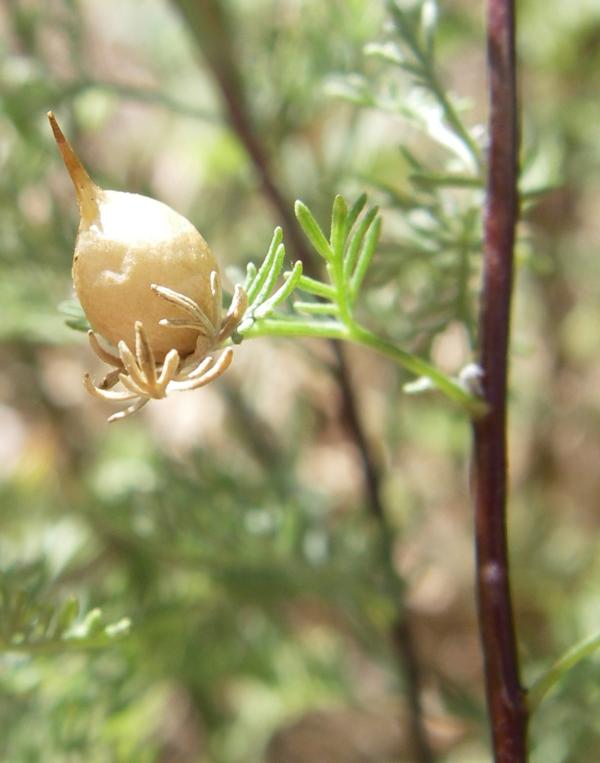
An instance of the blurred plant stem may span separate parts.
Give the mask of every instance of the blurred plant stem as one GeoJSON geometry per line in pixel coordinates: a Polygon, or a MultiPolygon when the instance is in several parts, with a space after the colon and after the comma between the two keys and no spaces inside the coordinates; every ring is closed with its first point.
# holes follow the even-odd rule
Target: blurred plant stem
{"type": "Polygon", "coordinates": [[[489,133],[487,199],[484,226],[484,266],[479,329],[480,353],[484,396],[490,406],[489,413],[473,423],[473,471],[475,502],[477,585],[480,630],[484,659],[487,699],[496,763],[522,763],[527,760],[527,712],[523,690],[520,685],[519,668],[510,589],[506,523],[507,469],[506,406],[508,354],[515,232],[518,216],[518,144],[514,0],[487,0],[489,101],[489,133]]]}
{"type": "Polygon", "coordinates": [[[368,445],[358,414],[353,391],[341,344],[337,342],[332,344],[337,357],[336,375],[342,396],[345,419],[347,426],[360,454],[365,481],[369,509],[379,529],[381,554],[391,597],[396,603],[396,615],[392,628],[392,642],[398,656],[400,666],[404,674],[406,695],[411,721],[412,738],[416,759],[420,763],[432,763],[434,758],[428,739],[424,724],[424,717],[420,692],[422,681],[421,670],[415,647],[412,622],[405,605],[405,583],[398,573],[394,561],[394,533],[388,522],[386,512],[380,494],[380,482],[378,468],[368,445]]]}
{"type": "Polygon", "coordinates": [[[160,106],[176,114],[213,123],[219,123],[218,115],[204,109],[192,106],[172,98],[167,93],[148,87],[141,87],[83,75],[71,84],[64,86],[59,96],[55,98],[55,103],[59,104],[65,101],[69,102],[75,97],[90,90],[99,90],[120,98],[143,103],[148,103],[160,106]]]}
{"type": "Polygon", "coordinates": [[[545,697],[551,690],[564,676],[584,659],[600,649],[600,634],[596,633],[592,636],[587,637],[572,647],[563,655],[529,687],[527,703],[530,714],[535,712],[545,697]]]}
{"type": "Polygon", "coordinates": [[[223,4],[217,0],[172,0],[186,21],[190,32],[196,41],[220,92],[229,124],[248,155],[261,181],[263,192],[277,213],[296,254],[309,273],[312,255],[302,235],[293,213],[293,207],[285,197],[272,175],[269,158],[253,124],[243,82],[234,48],[231,20],[223,4]]]}
{"type": "MultiPolygon", "coordinates": [[[[218,0],[172,0],[188,23],[188,29],[195,39],[219,88],[230,126],[245,149],[261,181],[264,194],[280,218],[294,253],[302,261],[305,273],[317,275],[318,271],[313,254],[304,237],[293,213],[293,207],[280,188],[272,173],[268,155],[255,129],[248,106],[243,80],[235,55],[231,23],[223,3],[218,0]]],[[[406,688],[411,720],[411,726],[416,762],[431,763],[433,756],[425,731],[420,696],[420,675],[403,593],[405,586],[393,564],[393,539],[380,496],[380,482],[377,468],[359,417],[355,395],[344,359],[342,349],[336,341],[331,341],[337,365],[335,371],[343,398],[343,413],[346,424],[360,454],[370,512],[378,524],[384,541],[382,548],[384,565],[394,582],[395,605],[397,614],[391,639],[406,688]]]]}

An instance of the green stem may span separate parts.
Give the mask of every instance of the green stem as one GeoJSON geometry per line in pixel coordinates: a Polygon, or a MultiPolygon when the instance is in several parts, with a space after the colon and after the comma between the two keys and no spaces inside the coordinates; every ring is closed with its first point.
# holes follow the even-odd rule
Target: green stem
{"type": "Polygon", "coordinates": [[[555,684],[559,682],[562,677],[579,662],[592,654],[600,648],[600,634],[596,634],[585,639],[570,649],[545,673],[536,680],[530,688],[527,699],[530,713],[535,711],[545,696],[555,684]]]}
{"type": "Polygon", "coordinates": [[[369,331],[353,321],[346,324],[336,321],[315,321],[272,319],[264,319],[257,322],[243,332],[243,338],[255,338],[265,336],[294,337],[312,337],[345,340],[373,349],[386,356],[414,375],[428,378],[439,391],[465,409],[473,418],[477,418],[485,413],[487,409],[484,402],[467,391],[461,384],[422,359],[403,350],[369,331]]]}
{"type": "Polygon", "coordinates": [[[243,339],[268,336],[283,337],[311,337],[347,340],[351,340],[350,332],[345,326],[337,321],[309,321],[292,319],[288,320],[280,319],[263,319],[256,322],[250,327],[242,332],[243,339]]]}
{"type": "Polygon", "coordinates": [[[376,350],[385,355],[416,376],[427,377],[439,391],[468,411],[473,418],[477,418],[485,413],[486,407],[484,402],[467,391],[461,384],[445,374],[426,361],[401,349],[358,325],[354,325],[350,340],[376,350]]]}

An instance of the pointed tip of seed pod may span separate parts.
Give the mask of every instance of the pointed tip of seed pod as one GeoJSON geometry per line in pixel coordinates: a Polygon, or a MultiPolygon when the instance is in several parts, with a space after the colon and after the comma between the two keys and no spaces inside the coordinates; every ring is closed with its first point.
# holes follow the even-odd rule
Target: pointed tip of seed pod
{"type": "Polygon", "coordinates": [[[53,111],[49,110],[46,114],[53,132],[55,139],[57,143],[64,142],[65,140],[64,136],[59,126],[53,111]]]}
{"type": "Polygon", "coordinates": [[[57,145],[75,188],[81,215],[83,221],[89,223],[98,218],[98,198],[101,192],[97,185],[93,182],[63,133],[52,111],[48,111],[47,116],[57,145]]]}

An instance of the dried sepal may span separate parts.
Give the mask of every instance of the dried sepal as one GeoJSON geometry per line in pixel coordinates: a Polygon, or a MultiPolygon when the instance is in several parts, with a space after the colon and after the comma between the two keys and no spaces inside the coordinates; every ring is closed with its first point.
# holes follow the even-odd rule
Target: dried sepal
{"type": "Polygon", "coordinates": [[[103,389],[94,385],[94,384],[89,373],[85,373],[83,379],[84,387],[88,393],[102,400],[116,402],[120,402],[133,399],[138,395],[131,391],[124,392],[103,389]]]}
{"type": "Polygon", "coordinates": [[[196,389],[206,385],[220,377],[229,367],[233,359],[233,349],[227,348],[208,370],[197,376],[192,377],[188,376],[188,381],[175,381],[171,383],[169,391],[174,391],[178,392],[196,389]]]}
{"type": "Polygon", "coordinates": [[[236,285],[230,307],[221,326],[217,339],[218,343],[222,343],[232,335],[240,323],[246,311],[248,304],[248,298],[246,293],[242,286],[236,285]]]}
{"type": "Polygon", "coordinates": [[[140,398],[134,403],[122,411],[116,413],[112,415],[108,418],[108,422],[111,423],[121,420],[137,412],[150,401],[146,398],[140,398]]]}
{"type": "Polygon", "coordinates": [[[119,378],[121,373],[121,369],[117,368],[105,375],[99,385],[98,385],[100,389],[110,389],[116,385],[119,381],[119,378]]]}
{"type": "Polygon", "coordinates": [[[99,358],[108,364],[120,368],[122,365],[120,358],[104,349],[100,343],[94,332],[90,330],[87,332],[90,345],[92,349],[99,358]]]}
{"type": "Polygon", "coordinates": [[[184,319],[177,319],[163,318],[159,321],[160,325],[168,327],[183,327],[190,328],[212,339],[216,332],[216,328],[208,317],[201,309],[196,302],[183,294],[156,284],[152,284],[151,287],[154,292],[168,302],[179,307],[187,313],[189,317],[184,319]]]}
{"type": "MultiPolygon", "coordinates": [[[[134,352],[123,339],[118,343],[118,356],[112,354],[103,348],[93,332],[89,333],[90,343],[94,351],[101,359],[116,367],[109,375],[111,388],[119,381],[125,391],[116,391],[106,388],[105,382],[98,386],[94,385],[88,373],[84,378],[85,389],[99,399],[115,402],[132,402],[127,408],[109,418],[109,422],[119,421],[138,411],[151,399],[162,399],[172,392],[190,391],[205,386],[220,377],[229,367],[233,358],[232,348],[227,348],[217,357],[203,353],[206,335],[195,322],[198,335],[197,350],[182,361],[178,352],[173,348],[166,354],[161,364],[157,362],[142,322],[137,321],[135,325],[135,337],[134,352]]],[[[235,331],[247,308],[247,294],[241,286],[236,286],[230,308],[219,329],[211,332],[211,344],[215,349],[235,331]]],[[[154,291],[170,303],[184,305],[192,323],[199,314],[199,307],[183,295],[163,287],[155,286],[154,291]]],[[[220,299],[220,285],[217,277],[212,277],[211,288],[220,299]]]]}

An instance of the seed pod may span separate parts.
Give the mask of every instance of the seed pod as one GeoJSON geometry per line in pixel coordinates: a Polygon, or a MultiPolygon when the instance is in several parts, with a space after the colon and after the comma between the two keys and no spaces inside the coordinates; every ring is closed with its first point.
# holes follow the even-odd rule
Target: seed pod
{"type": "Polygon", "coordinates": [[[116,347],[122,339],[130,347],[135,346],[135,326],[138,321],[143,324],[148,342],[157,361],[162,361],[169,350],[176,349],[182,358],[198,350],[198,331],[191,328],[159,325],[160,319],[184,320],[189,315],[176,304],[166,305],[165,300],[150,287],[155,283],[193,300],[214,327],[221,325],[220,289],[211,288],[211,273],[219,273],[217,262],[202,236],[188,220],[163,203],[142,195],[101,189],[91,179],[59,127],[51,111],[48,116],[57,144],[76,190],[80,213],[80,222],[75,248],[72,271],[75,290],[85,313],[94,330],[116,347]]]}

